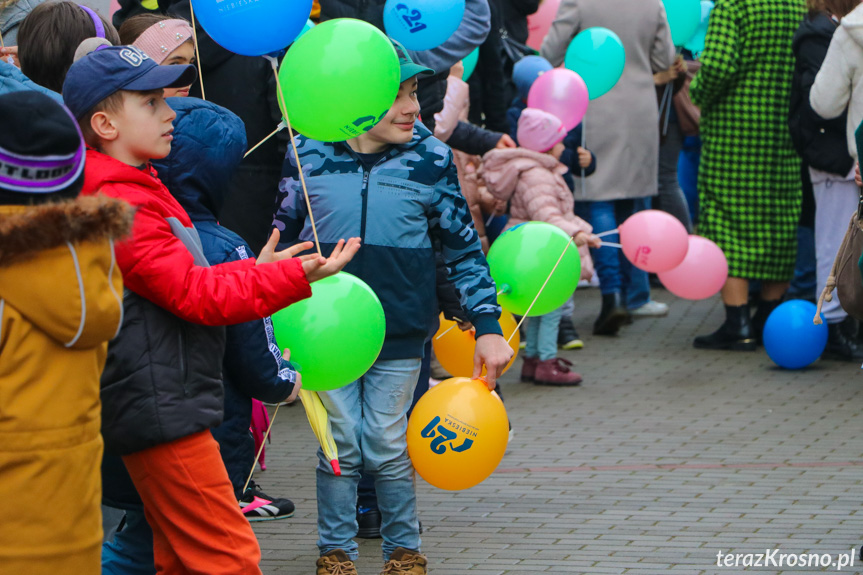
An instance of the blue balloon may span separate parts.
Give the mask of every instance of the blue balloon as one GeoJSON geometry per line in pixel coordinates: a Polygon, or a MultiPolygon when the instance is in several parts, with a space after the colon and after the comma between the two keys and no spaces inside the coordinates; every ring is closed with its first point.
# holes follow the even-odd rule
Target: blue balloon
{"type": "Polygon", "coordinates": [[[777,307],[768,318],[763,331],[763,344],[770,358],[779,366],[786,369],[801,369],[811,364],[821,356],[827,343],[828,331],[826,322],[815,326],[812,321],[816,314],[816,305],[806,300],[789,300],[777,307]]]}
{"type": "Polygon", "coordinates": [[[479,52],[479,48],[477,47],[469,54],[462,60],[464,71],[462,79],[466,82],[470,77],[474,71],[477,65],[478,61],[479,52]]]}
{"type": "Polygon", "coordinates": [[[261,56],[283,50],[297,38],[309,18],[312,7],[312,0],[257,0],[253,2],[243,2],[215,0],[192,0],[192,7],[195,17],[203,28],[214,41],[229,51],[245,56],[261,56]]]}
{"type": "Polygon", "coordinates": [[[518,91],[519,96],[522,100],[526,101],[531,87],[538,77],[544,73],[553,69],[552,65],[545,59],[540,56],[534,55],[529,55],[522,58],[514,64],[512,77],[518,91]]]}
{"type": "Polygon", "coordinates": [[[577,73],[584,81],[587,86],[590,100],[598,98],[612,89],[621,77],[625,66],[626,58],[625,49],[619,36],[607,28],[599,27],[593,27],[581,31],[572,41],[567,50],[564,63],[565,67],[577,73]]]}
{"type": "Polygon", "coordinates": [[[397,40],[407,49],[417,51],[427,50],[441,46],[458,28],[465,12],[465,0],[386,0],[383,13],[384,27],[387,35],[397,40]]]}
{"type": "Polygon", "coordinates": [[[711,0],[701,0],[701,20],[695,34],[683,47],[689,50],[697,57],[704,49],[710,14],[715,6],[711,0]]]}

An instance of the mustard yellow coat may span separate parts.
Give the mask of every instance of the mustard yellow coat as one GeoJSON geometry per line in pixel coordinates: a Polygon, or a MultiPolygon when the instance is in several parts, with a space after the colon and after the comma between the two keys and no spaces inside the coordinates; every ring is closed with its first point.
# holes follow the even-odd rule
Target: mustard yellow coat
{"type": "Polygon", "coordinates": [[[100,506],[101,494],[100,469],[101,457],[99,379],[104,366],[108,340],[114,337],[121,324],[123,291],[120,271],[115,267],[111,239],[127,235],[131,218],[128,207],[117,200],[85,198],[71,202],[36,207],[0,206],[0,502],[0,572],[21,575],[100,574],[101,522],[100,506]]]}

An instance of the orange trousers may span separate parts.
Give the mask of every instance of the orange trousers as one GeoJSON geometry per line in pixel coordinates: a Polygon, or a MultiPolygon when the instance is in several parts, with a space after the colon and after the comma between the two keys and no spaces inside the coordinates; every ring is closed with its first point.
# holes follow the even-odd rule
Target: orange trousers
{"type": "Polygon", "coordinates": [[[248,521],[241,512],[216,442],[208,430],[122,457],[144,505],[145,516],[153,532],[155,566],[159,574],[180,575],[260,575],[260,548],[248,521]]]}

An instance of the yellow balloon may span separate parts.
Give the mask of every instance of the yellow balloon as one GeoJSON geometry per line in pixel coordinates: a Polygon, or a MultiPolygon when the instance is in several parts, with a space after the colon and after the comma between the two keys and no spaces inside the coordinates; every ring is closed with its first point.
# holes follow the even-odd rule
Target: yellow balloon
{"type": "MultiPolygon", "coordinates": [[[[440,328],[432,340],[435,355],[445,370],[454,377],[473,377],[473,363],[475,348],[475,334],[473,330],[462,332],[453,321],[447,320],[441,313],[440,318],[440,328]]],[[[517,332],[508,345],[514,350],[513,358],[504,369],[504,373],[511,367],[515,360],[519,350],[520,336],[516,329],[517,323],[510,312],[503,310],[499,321],[504,337],[508,339],[513,332],[517,332]]],[[[482,376],[487,372],[483,367],[482,376]]]]}
{"type": "Polygon", "coordinates": [[[415,406],[408,424],[407,437],[408,451],[414,467],[421,477],[433,486],[450,491],[467,489],[481,483],[498,467],[506,450],[509,431],[506,409],[498,396],[489,390],[483,381],[464,378],[453,378],[442,382],[425,393],[415,406]]]}

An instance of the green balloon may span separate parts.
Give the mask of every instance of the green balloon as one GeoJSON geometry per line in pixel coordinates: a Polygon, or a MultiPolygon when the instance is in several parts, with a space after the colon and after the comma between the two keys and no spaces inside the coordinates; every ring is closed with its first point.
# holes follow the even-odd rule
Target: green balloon
{"type": "Polygon", "coordinates": [[[671,34],[674,46],[683,47],[695,34],[701,22],[701,4],[700,0],[663,0],[671,34]]]}
{"type": "Polygon", "coordinates": [[[391,41],[379,30],[370,24],[359,20],[343,18],[326,21],[308,30],[291,46],[280,68],[279,75],[286,112],[293,127],[305,136],[320,141],[335,142],[353,138],[371,129],[386,113],[393,104],[398,93],[400,81],[400,69],[397,55],[391,41]]]}
{"type": "Polygon", "coordinates": [[[546,314],[562,306],[576,289],[581,271],[580,255],[573,241],[561,259],[561,255],[572,238],[555,225],[539,222],[529,222],[514,227],[502,234],[492,245],[487,258],[492,276],[499,290],[504,290],[497,298],[502,307],[514,314],[532,317],[546,314]],[[528,314],[528,308],[560,258],[561,261],[528,314]]]}
{"type": "Polygon", "coordinates": [[[468,80],[475,69],[478,61],[479,52],[479,48],[477,47],[469,54],[462,60],[463,66],[464,66],[463,81],[468,81],[468,80]]]}
{"type": "Polygon", "coordinates": [[[580,32],[571,42],[567,50],[564,63],[565,67],[577,73],[584,81],[587,86],[590,100],[598,98],[613,88],[620,78],[624,70],[626,58],[624,47],[619,36],[609,29],[602,27],[591,27],[580,32]]]}
{"type": "Polygon", "coordinates": [[[378,297],[366,283],[351,274],[342,272],[312,284],[312,297],[292,305],[272,315],[275,336],[281,349],[290,349],[290,362],[302,365],[302,387],[311,391],[328,391],[342,387],[358,379],[372,366],[382,349],[385,333],[385,321],[384,312],[378,297]]]}

